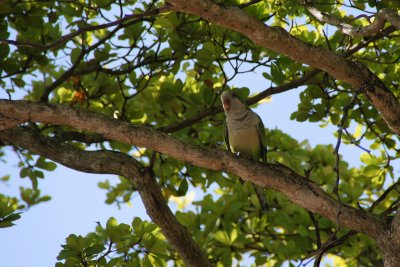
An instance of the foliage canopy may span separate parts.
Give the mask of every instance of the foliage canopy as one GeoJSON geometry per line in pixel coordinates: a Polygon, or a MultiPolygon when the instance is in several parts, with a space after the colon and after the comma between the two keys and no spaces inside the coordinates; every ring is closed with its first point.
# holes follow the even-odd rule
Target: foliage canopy
{"type": "MultiPolygon", "coordinates": [[[[24,99],[43,105],[43,111],[61,104],[72,108],[59,115],[69,114],[79,116],[88,111],[137,126],[145,126],[192,145],[208,149],[223,149],[222,124],[224,119],[219,98],[223,90],[236,90],[249,105],[257,104],[267,97],[302,86],[298,108],[291,116],[291,120],[337,126],[337,144],[312,147],[305,141],[300,142],[278,129],[268,129],[268,160],[270,169],[284,165],[290,169],[289,175],[299,175],[328,194],[334,205],[350,207],[362,214],[373,215],[383,227],[398,222],[395,215],[400,203],[399,174],[395,164],[400,155],[399,145],[400,123],[398,111],[399,85],[399,43],[400,17],[396,14],[400,6],[399,1],[301,1],[295,0],[233,1],[118,1],[112,0],[32,1],[0,0],[0,85],[11,100],[24,99]],[[355,168],[341,159],[340,145],[352,145],[366,151],[361,155],[362,166],[355,168]],[[265,84],[272,83],[270,88],[236,87],[236,82],[254,71],[265,84]],[[246,14],[260,23],[237,26],[218,10],[246,19],[246,14]],[[274,41],[257,41],[251,32],[258,34],[265,24],[274,41]],[[250,89],[262,92],[250,96],[250,89]],[[377,23],[378,30],[367,28],[377,23]]],[[[59,163],[83,171],[119,174],[120,181],[116,186],[102,180],[98,186],[106,191],[106,203],[120,205],[130,201],[133,193],[138,191],[146,198],[140,186],[140,175],[156,179],[153,193],[160,191],[166,200],[187,195],[191,188],[203,189],[204,199],[193,203],[193,210],[182,209],[175,213],[176,221],[168,221],[172,225],[182,224],[212,266],[233,266],[248,258],[257,265],[280,266],[287,260],[292,264],[307,263],[314,258],[317,265],[325,254],[335,255],[337,260],[349,266],[391,266],[383,248],[391,246],[361,227],[356,229],[340,223],[339,214],[334,221],[314,209],[306,199],[295,201],[284,190],[265,189],[270,209],[263,214],[248,183],[241,184],[238,178],[225,169],[207,168],[197,165],[192,146],[188,147],[188,161],[139,144],[133,137],[131,143],[112,138],[103,132],[79,127],[64,116],[54,120],[34,116],[23,119],[0,108],[1,131],[0,141],[3,146],[12,145],[20,158],[20,178],[29,177],[31,187],[21,188],[20,198],[0,194],[0,228],[11,227],[21,217],[21,210],[51,199],[40,192],[40,179],[44,178],[43,170],[54,171],[59,163]],[[104,152],[103,157],[115,161],[134,160],[132,169],[147,170],[134,172],[136,179],[102,166],[97,169],[78,156],[93,149],[104,152]],[[52,153],[58,148],[70,152],[75,163],[66,164],[66,158],[58,160],[52,153]],[[43,146],[44,150],[16,139],[16,133],[43,146]],[[211,192],[210,185],[218,185],[216,193],[211,192]]],[[[165,226],[135,218],[130,225],[117,222],[112,216],[105,225],[98,224],[95,231],[84,236],[69,235],[59,254],[56,266],[142,266],[191,265],[176,245],[163,230],[165,226]]],[[[395,252],[400,250],[399,242],[391,241],[395,252]]],[[[11,178],[7,176],[1,179],[6,182],[11,178]]],[[[87,121],[88,126],[98,121],[87,121]]]]}

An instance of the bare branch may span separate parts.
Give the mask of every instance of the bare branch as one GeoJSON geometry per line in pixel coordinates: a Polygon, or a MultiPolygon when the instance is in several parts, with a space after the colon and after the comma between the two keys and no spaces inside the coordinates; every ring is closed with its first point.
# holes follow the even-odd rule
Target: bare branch
{"type": "Polygon", "coordinates": [[[354,94],[349,104],[344,107],[343,110],[343,115],[339,124],[339,128],[337,131],[338,134],[337,141],[334,152],[335,156],[335,164],[336,180],[333,191],[336,195],[339,202],[341,201],[339,192],[340,172],[340,156],[339,151],[341,143],[342,136],[343,130],[347,128],[346,126],[349,109],[353,108],[356,103],[358,94],[360,92],[364,89],[360,88],[357,93],[354,94]]]}
{"type": "Polygon", "coordinates": [[[382,30],[378,33],[371,37],[366,40],[361,41],[355,45],[351,47],[347,50],[340,56],[344,57],[347,57],[355,53],[361,49],[367,46],[372,42],[373,42],[387,36],[397,30],[396,29],[394,26],[390,26],[382,30]]]}
{"type": "Polygon", "coordinates": [[[368,211],[372,212],[376,207],[377,206],[386,198],[389,193],[395,189],[400,185],[400,181],[397,181],[397,182],[393,184],[388,188],[386,190],[370,207],[368,210],[368,211]]]}
{"type": "Polygon", "coordinates": [[[333,233],[329,239],[324,243],[323,243],[321,247],[309,256],[315,255],[315,261],[314,266],[319,266],[321,260],[324,253],[333,248],[340,245],[344,242],[349,238],[357,233],[356,231],[351,230],[339,238],[335,237],[337,233],[333,233]]]}
{"type": "Polygon", "coordinates": [[[309,212],[308,213],[313,223],[315,230],[316,239],[316,243],[318,250],[321,247],[322,243],[321,241],[320,230],[318,222],[315,217],[313,213],[309,212]]]}
{"type": "Polygon", "coordinates": [[[307,9],[315,18],[321,22],[323,22],[339,28],[343,33],[353,37],[359,37],[370,36],[378,33],[382,30],[384,26],[387,21],[391,23],[394,27],[400,30],[400,17],[394,10],[386,8],[380,10],[376,13],[374,22],[364,27],[359,27],[353,26],[342,19],[340,19],[319,10],[315,7],[306,4],[306,1],[302,1],[307,9]]]}

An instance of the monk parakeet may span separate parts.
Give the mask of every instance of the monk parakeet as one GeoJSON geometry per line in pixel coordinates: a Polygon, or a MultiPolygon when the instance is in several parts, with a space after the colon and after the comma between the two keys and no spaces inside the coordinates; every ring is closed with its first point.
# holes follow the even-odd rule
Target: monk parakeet
{"type": "MultiPolygon", "coordinates": [[[[266,162],[266,135],[264,126],[261,118],[240,100],[233,91],[229,90],[224,92],[221,96],[221,100],[226,117],[225,124],[225,132],[224,136],[226,145],[228,150],[253,160],[262,160],[262,162],[266,162]]],[[[264,188],[253,184],[254,189],[263,210],[267,209],[267,204],[265,200],[265,195],[264,188]]]]}

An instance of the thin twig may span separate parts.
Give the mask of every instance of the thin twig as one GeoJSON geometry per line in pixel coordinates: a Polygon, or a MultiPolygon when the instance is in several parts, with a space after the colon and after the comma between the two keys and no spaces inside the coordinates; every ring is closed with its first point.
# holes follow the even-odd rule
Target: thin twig
{"type": "Polygon", "coordinates": [[[364,86],[362,86],[354,93],[352,98],[349,104],[343,108],[343,115],[339,125],[337,141],[334,152],[335,156],[335,166],[336,178],[335,185],[333,189],[333,191],[336,195],[339,202],[341,202],[339,191],[340,175],[340,156],[339,151],[341,143],[342,135],[344,129],[348,127],[345,126],[346,124],[349,110],[354,107],[357,101],[358,94],[364,90],[364,86]]]}
{"type": "Polygon", "coordinates": [[[390,186],[376,201],[372,204],[368,210],[369,212],[373,212],[374,209],[386,198],[389,193],[395,189],[396,189],[396,187],[400,185],[400,180],[390,186]]]}
{"type": "Polygon", "coordinates": [[[165,6],[155,9],[143,12],[144,13],[127,15],[122,18],[112,22],[104,24],[91,26],[83,27],[76,31],[63,36],[59,39],[49,44],[44,45],[30,42],[21,42],[13,40],[4,39],[0,39],[0,44],[3,43],[10,44],[19,47],[29,47],[38,49],[42,51],[46,51],[50,49],[53,49],[62,45],[75,37],[80,35],[86,32],[98,30],[108,28],[115,26],[121,25],[125,22],[134,19],[138,19],[150,16],[157,15],[157,14],[167,12],[171,10],[171,6],[165,4],[165,6]]]}

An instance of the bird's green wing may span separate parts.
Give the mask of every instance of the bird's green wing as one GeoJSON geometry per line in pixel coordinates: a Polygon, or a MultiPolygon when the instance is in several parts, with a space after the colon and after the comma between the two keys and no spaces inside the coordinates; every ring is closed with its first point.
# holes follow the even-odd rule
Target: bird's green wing
{"type": "Polygon", "coordinates": [[[267,161],[267,140],[265,128],[263,123],[260,117],[257,114],[259,121],[257,125],[257,129],[260,141],[260,151],[261,155],[260,155],[263,162],[266,163],[267,161]]]}
{"type": "Polygon", "coordinates": [[[232,152],[231,149],[229,141],[229,136],[227,124],[225,119],[223,125],[224,129],[224,140],[226,145],[226,149],[231,152],[232,152]]]}

